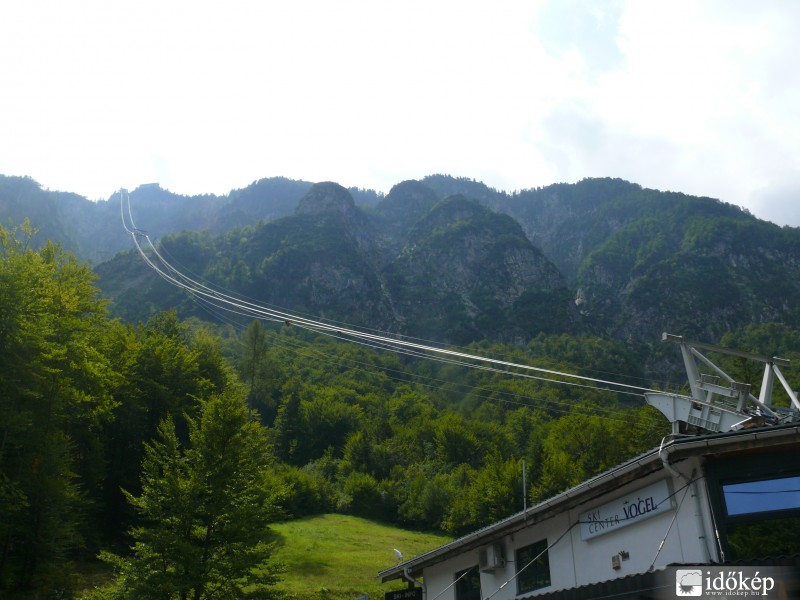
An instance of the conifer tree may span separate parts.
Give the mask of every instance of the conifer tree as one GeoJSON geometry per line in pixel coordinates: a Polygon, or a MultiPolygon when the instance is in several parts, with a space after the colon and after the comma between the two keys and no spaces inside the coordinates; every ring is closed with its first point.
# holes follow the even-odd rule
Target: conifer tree
{"type": "Polygon", "coordinates": [[[270,561],[273,545],[269,540],[269,523],[276,518],[282,490],[272,488],[268,472],[271,459],[265,430],[246,408],[241,388],[228,388],[203,403],[197,420],[189,419],[189,448],[181,448],[171,418],[166,418],[159,427],[159,439],[147,444],[142,473],[142,491],[139,496],[127,495],[143,523],[130,531],[135,542],[128,558],[105,553],[101,557],[117,566],[120,575],[110,596],[120,598],[160,597],[165,598],[270,598],[272,585],[277,581],[278,567],[270,561]]]}

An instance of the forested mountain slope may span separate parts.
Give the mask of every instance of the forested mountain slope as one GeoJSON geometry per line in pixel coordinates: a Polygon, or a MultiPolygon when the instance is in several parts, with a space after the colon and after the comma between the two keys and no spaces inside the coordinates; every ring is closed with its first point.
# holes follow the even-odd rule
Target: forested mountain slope
{"type": "Polygon", "coordinates": [[[421,337],[443,332],[450,341],[461,343],[482,339],[524,343],[539,332],[569,332],[577,327],[578,317],[563,278],[556,267],[528,241],[518,224],[512,219],[497,214],[462,196],[452,196],[437,203],[408,231],[403,249],[385,269],[394,304],[401,318],[404,332],[421,337]],[[442,332],[442,324],[447,324],[447,329],[442,332]]]}
{"type": "MultiPolygon", "coordinates": [[[[648,353],[665,330],[709,341],[718,341],[724,334],[751,323],[778,322],[797,327],[800,322],[800,230],[763,222],[737,207],[717,200],[651,190],[617,179],[596,179],[507,193],[466,178],[432,175],[421,180],[398,183],[385,197],[368,190],[337,188],[334,204],[314,206],[318,185],[281,178],[264,179],[224,196],[177,197],[155,185],[142,186],[130,193],[135,222],[194,274],[278,306],[359,325],[460,343],[480,339],[523,343],[540,332],[589,332],[645,345],[648,353]]],[[[44,191],[29,178],[0,178],[0,208],[3,218],[19,222],[28,215],[44,237],[55,239],[85,258],[98,261],[132,245],[121,227],[118,199],[94,204],[70,194],[44,191]]],[[[182,314],[200,314],[183,294],[156,280],[133,255],[122,255],[97,269],[102,289],[114,299],[113,311],[130,319],[141,319],[159,309],[182,305],[182,314]]]]}
{"type": "MultiPolygon", "coordinates": [[[[294,215],[218,236],[188,232],[163,239],[162,252],[176,267],[267,304],[354,325],[457,343],[486,339],[524,343],[540,332],[573,331],[580,319],[560,272],[528,241],[518,224],[507,216],[499,215],[464,197],[453,197],[419,209],[420,219],[393,219],[393,228],[356,206],[349,191],[334,183],[315,184],[300,201],[294,215]]],[[[132,320],[143,319],[154,306],[179,306],[184,314],[207,315],[184,294],[149,274],[144,261],[129,254],[97,267],[101,287],[114,301],[117,312],[132,320]]]]}
{"type": "Polygon", "coordinates": [[[647,341],[657,340],[661,331],[668,330],[699,339],[718,340],[727,332],[751,323],[774,321],[800,325],[800,229],[779,226],[759,220],[738,207],[715,200],[647,189],[618,179],[592,179],[573,184],[559,184],[512,194],[499,193],[477,182],[438,175],[426,178],[422,183],[442,194],[463,193],[517,219],[531,241],[560,269],[574,293],[575,302],[592,331],[617,338],[647,341]]]}
{"type": "MultiPolygon", "coordinates": [[[[75,253],[79,258],[93,262],[103,261],[130,247],[130,241],[120,226],[120,204],[117,194],[108,201],[93,202],[75,194],[46,190],[30,178],[0,176],[0,216],[4,225],[21,224],[26,217],[39,232],[33,242],[40,245],[49,240],[61,243],[64,248],[75,253]]],[[[207,228],[210,218],[223,204],[224,199],[209,195],[189,197],[173,194],[155,184],[141,185],[130,194],[138,204],[138,216],[155,238],[171,231],[207,228]]]]}
{"type": "MultiPolygon", "coordinates": [[[[188,230],[223,232],[232,228],[269,220],[292,214],[299,200],[311,187],[311,183],[279,177],[257,180],[245,188],[232,190],[227,196],[205,195],[188,196],[175,194],[155,184],[144,184],[129,193],[136,208],[136,217],[155,240],[167,234],[188,230]]],[[[82,259],[97,262],[110,259],[116,253],[130,248],[130,241],[120,226],[120,205],[118,193],[108,199],[94,202],[76,194],[46,190],[31,178],[0,176],[0,215],[4,225],[22,223],[26,217],[39,230],[38,243],[48,240],[57,241],[82,259]]],[[[353,188],[351,192],[365,205],[375,205],[382,197],[374,191],[353,188]]]]}

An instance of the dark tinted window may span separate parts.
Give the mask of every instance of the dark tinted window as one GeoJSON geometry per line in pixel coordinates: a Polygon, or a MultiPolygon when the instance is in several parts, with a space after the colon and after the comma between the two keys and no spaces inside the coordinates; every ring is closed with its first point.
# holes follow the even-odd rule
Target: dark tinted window
{"type": "Polygon", "coordinates": [[[481,600],[481,595],[480,574],[477,566],[470,569],[456,573],[455,596],[456,600],[481,600]]]}
{"type": "Polygon", "coordinates": [[[788,556],[800,553],[800,517],[795,516],[775,519],[763,519],[743,522],[727,526],[727,540],[730,560],[757,560],[769,557],[788,556]]]}
{"type": "Polygon", "coordinates": [[[516,550],[517,587],[520,594],[551,585],[549,563],[549,558],[547,550],[547,540],[542,540],[528,546],[516,550]]]}

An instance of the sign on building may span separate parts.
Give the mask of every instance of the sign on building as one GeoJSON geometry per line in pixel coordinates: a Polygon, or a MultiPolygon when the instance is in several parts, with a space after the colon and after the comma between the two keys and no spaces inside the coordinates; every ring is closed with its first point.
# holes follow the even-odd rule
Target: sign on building
{"type": "Polygon", "coordinates": [[[395,591],[385,593],[385,600],[423,600],[423,591],[421,587],[415,587],[410,589],[395,591]]]}
{"type": "Polygon", "coordinates": [[[581,540],[591,539],[632,524],[640,522],[672,509],[675,505],[669,480],[664,479],[657,482],[580,514],[581,540]]]}

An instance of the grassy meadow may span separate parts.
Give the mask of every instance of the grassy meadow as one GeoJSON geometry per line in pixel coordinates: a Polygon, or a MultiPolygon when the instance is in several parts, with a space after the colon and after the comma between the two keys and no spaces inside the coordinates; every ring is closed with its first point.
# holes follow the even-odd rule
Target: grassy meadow
{"type": "Polygon", "coordinates": [[[395,564],[397,560],[393,552],[395,547],[409,558],[439,546],[451,540],[444,535],[409,531],[352,516],[336,514],[325,514],[273,525],[271,529],[275,532],[277,544],[275,559],[287,566],[278,589],[286,592],[289,598],[316,600],[352,600],[363,594],[368,594],[371,599],[382,599],[387,591],[404,588],[405,584],[398,582],[382,584],[376,576],[379,571],[395,564]]]}

